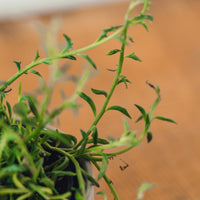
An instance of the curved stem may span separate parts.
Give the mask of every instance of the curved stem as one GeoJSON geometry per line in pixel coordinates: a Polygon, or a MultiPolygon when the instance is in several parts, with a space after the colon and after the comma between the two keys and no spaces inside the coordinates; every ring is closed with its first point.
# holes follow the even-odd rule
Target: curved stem
{"type": "MultiPolygon", "coordinates": [[[[99,121],[103,115],[106,111],[107,106],[116,87],[118,83],[121,73],[123,65],[124,59],[124,53],[126,44],[127,32],[129,25],[129,16],[134,7],[137,5],[136,3],[134,4],[133,5],[134,1],[132,1],[126,13],[125,17],[125,21],[122,31],[123,29],[122,33],[123,41],[125,42],[122,42],[120,54],[118,64],[117,70],[113,81],[109,92],[99,113],[95,118],[93,122],[87,132],[88,137],[92,131],[93,127],[96,126],[99,121]]],[[[73,148],[77,148],[82,144],[83,140],[82,138],[82,140],[73,148]]]]}
{"type": "Polygon", "coordinates": [[[15,74],[7,81],[1,86],[0,87],[0,92],[2,92],[11,84],[22,75],[29,71],[31,69],[40,64],[41,64],[54,60],[63,58],[68,56],[75,55],[82,52],[92,49],[101,45],[112,39],[116,36],[122,32],[123,32],[124,27],[122,27],[109,36],[99,41],[97,41],[93,43],[92,44],[82,48],[72,51],[64,53],[61,53],[55,56],[44,58],[37,61],[33,62],[30,64],[26,66],[15,74]]]}
{"type": "MultiPolygon", "coordinates": [[[[108,175],[104,175],[103,177],[105,181],[110,189],[114,197],[114,200],[119,200],[119,197],[113,185],[111,180],[106,176],[108,175]]],[[[100,166],[97,164],[98,163],[92,160],[92,162],[98,170],[100,170],[100,166]]]]}

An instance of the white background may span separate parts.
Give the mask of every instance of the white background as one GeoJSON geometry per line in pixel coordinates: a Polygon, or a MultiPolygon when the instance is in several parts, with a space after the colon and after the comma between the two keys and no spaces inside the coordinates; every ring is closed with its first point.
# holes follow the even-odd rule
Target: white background
{"type": "Polygon", "coordinates": [[[37,14],[41,12],[45,14],[45,13],[49,13],[53,11],[63,10],[67,10],[79,7],[88,6],[96,4],[99,4],[111,2],[121,1],[123,0],[0,0],[0,20],[4,19],[22,17],[29,15],[33,15],[37,14]]]}

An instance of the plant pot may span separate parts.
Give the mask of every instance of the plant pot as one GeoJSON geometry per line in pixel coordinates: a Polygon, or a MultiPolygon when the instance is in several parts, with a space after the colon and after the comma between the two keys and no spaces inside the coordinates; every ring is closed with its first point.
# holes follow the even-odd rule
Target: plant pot
{"type": "MultiPolygon", "coordinates": [[[[57,187],[60,187],[60,190],[62,190],[62,192],[70,191],[72,194],[72,198],[71,196],[70,200],[74,200],[74,194],[75,192],[70,188],[78,188],[78,182],[76,177],[70,176],[66,176],[64,179],[64,181],[59,183],[56,183],[57,187]],[[66,187],[66,191],[65,189],[66,187]]],[[[77,160],[82,169],[84,169],[90,176],[94,177],[93,169],[91,163],[87,160],[82,158],[77,160]]],[[[94,200],[94,187],[91,182],[87,179],[85,179],[85,180],[86,200],[94,200]]],[[[73,172],[76,173],[75,167],[74,166],[72,162],[70,161],[66,171],[68,170],[73,172]]],[[[50,162],[53,162],[58,159],[58,155],[54,154],[53,153],[50,159],[50,162]]],[[[68,148],[66,144],[62,143],[60,143],[59,146],[63,148],[68,148]]],[[[45,129],[56,130],[54,127],[48,125],[45,129]]],[[[54,141],[55,143],[57,142],[55,141],[54,141]]],[[[47,162],[49,162],[48,160],[47,162]]]]}

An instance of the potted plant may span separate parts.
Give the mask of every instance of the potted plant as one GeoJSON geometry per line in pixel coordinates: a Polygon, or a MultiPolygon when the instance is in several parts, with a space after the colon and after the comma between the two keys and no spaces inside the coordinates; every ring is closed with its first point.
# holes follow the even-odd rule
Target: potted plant
{"type": "MultiPolygon", "coordinates": [[[[110,27],[103,30],[101,34],[94,43],[80,49],[73,50],[73,44],[70,38],[64,34],[66,44],[60,53],[55,53],[52,48],[48,53],[48,57],[40,59],[38,50],[33,60],[29,65],[22,67],[20,61],[14,61],[17,67],[17,72],[8,80],[0,84],[0,93],[1,97],[0,102],[0,200],[22,200],[26,199],[31,200],[53,199],[90,200],[94,198],[90,184],[99,187],[99,181],[102,177],[108,185],[113,195],[115,200],[119,199],[113,185],[106,174],[109,159],[115,156],[125,153],[140,144],[145,136],[149,143],[152,138],[152,134],[150,130],[150,125],[154,118],[175,123],[173,120],[159,116],[154,116],[154,112],[161,99],[159,86],[155,86],[148,82],[146,83],[156,92],[156,98],[148,113],[142,106],[135,104],[141,114],[137,121],[144,120],[144,128],[140,134],[130,128],[127,120],[123,119],[124,127],[124,131],[122,135],[119,139],[105,139],[98,133],[97,124],[106,113],[111,110],[120,112],[127,117],[131,119],[129,112],[121,105],[109,105],[110,100],[116,88],[119,84],[125,84],[126,88],[131,81],[122,73],[124,59],[132,59],[136,61],[141,61],[139,57],[134,52],[128,55],[125,54],[125,49],[133,40],[128,34],[128,29],[133,26],[140,24],[148,31],[146,21],[152,22],[153,19],[151,15],[145,13],[149,8],[149,0],[131,0],[125,16],[124,24],[110,27]],[[116,69],[107,69],[113,72],[115,76],[110,89],[106,91],[100,89],[90,88],[95,95],[103,95],[105,100],[99,112],[97,111],[95,103],[83,90],[85,84],[88,79],[91,72],[90,68],[86,67],[81,77],[70,76],[70,77],[76,84],[76,92],[69,98],[64,98],[62,103],[57,107],[50,111],[48,107],[51,100],[53,91],[57,81],[63,78],[67,67],[58,67],[56,61],[63,59],[75,60],[79,57],[85,58],[93,68],[92,70],[98,70],[92,59],[87,55],[84,52],[107,42],[112,39],[118,39],[121,46],[117,49],[110,50],[107,55],[119,54],[119,59],[116,69]],[[66,109],[71,109],[76,110],[80,107],[77,101],[79,97],[88,103],[94,115],[94,119],[88,130],[79,130],[83,138],[78,141],[76,137],[72,135],[64,133],[57,129],[51,127],[50,124],[66,109]],[[5,99],[12,91],[11,84],[24,74],[29,74],[32,73],[40,77],[40,87],[37,93],[43,96],[42,100],[35,95],[30,94],[22,95],[22,89],[23,83],[19,82],[18,99],[13,106],[5,99]],[[50,67],[50,83],[46,83],[41,74],[33,68],[41,64],[45,64],[50,67]],[[137,16],[132,17],[131,12],[139,3],[144,6],[137,16]],[[97,178],[93,176],[93,173],[88,163],[92,163],[94,167],[98,170],[97,178]],[[109,153],[105,150],[112,149],[109,153]],[[115,147],[123,147],[120,150],[115,147]]],[[[98,192],[106,197],[103,192],[98,192]]],[[[140,190],[140,197],[142,193],[140,190]]]]}

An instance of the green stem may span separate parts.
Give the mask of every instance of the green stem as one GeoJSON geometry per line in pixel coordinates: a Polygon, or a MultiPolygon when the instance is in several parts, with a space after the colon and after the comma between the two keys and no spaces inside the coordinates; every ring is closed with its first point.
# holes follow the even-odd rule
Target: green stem
{"type": "MultiPolygon", "coordinates": [[[[114,200],[119,200],[119,197],[111,181],[107,176],[108,175],[104,175],[103,177],[105,181],[110,189],[114,197],[114,200]]],[[[99,172],[100,168],[101,167],[97,164],[98,163],[92,160],[93,163],[98,170],[99,172]]]]}
{"type": "Polygon", "coordinates": [[[22,75],[29,71],[31,69],[40,64],[46,63],[46,62],[63,58],[68,56],[75,55],[82,52],[87,51],[101,45],[114,38],[114,37],[124,31],[124,27],[122,27],[109,36],[99,41],[97,41],[93,43],[92,44],[82,48],[72,51],[64,53],[61,53],[55,56],[44,58],[37,61],[33,62],[30,64],[26,66],[15,74],[7,81],[0,87],[0,91],[3,91],[17,79],[22,75]]]}
{"type": "MultiPolygon", "coordinates": [[[[87,133],[88,137],[92,131],[93,127],[96,126],[99,121],[103,115],[106,111],[107,106],[116,87],[117,86],[122,69],[124,60],[124,54],[126,43],[127,42],[122,42],[120,54],[118,64],[117,70],[113,81],[109,92],[99,113],[94,120],[92,124],[88,130],[87,133]]],[[[123,28],[120,28],[124,31],[122,31],[123,41],[126,41],[127,37],[127,32],[129,25],[129,16],[134,7],[139,4],[133,4],[134,2],[133,0],[129,7],[126,13],[125,18],[125,22],[123,28]]],[[[82,138],[82,140],[73,148],[77,148],[82,144],[83,140],[82,138]]]]}

